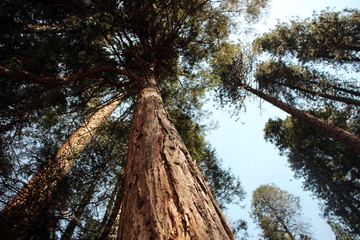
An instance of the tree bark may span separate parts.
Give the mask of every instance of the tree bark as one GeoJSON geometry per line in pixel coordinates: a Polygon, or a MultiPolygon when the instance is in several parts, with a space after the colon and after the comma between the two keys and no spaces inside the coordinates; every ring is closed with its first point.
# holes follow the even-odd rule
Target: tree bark
{"type": "Polygon", "coordinates": [[[336,126],[330,124],[325,121],[310,114],[304,111],[298,109],[290,105],[280,101],[261,92],[248,86],[244,86],[245,89],[275,106],[286,112],[292,116],[299,119],[304,122],[308,124],[313,128],[326,135],[343,144],[350,149],[357,153],[360,153],[360,137],[357,136],[343,129],[336,126]]]}
{"type": "Polygon", "coordinates": [[[119,105],[123,94],[119,94],[117,98],[99,110],[71,136],[59,149],[54,159],[50,159],[45,167],[34,175],[31,179],[9,203],[5,207],[0,214],[0,219],[2,223],[1,234],[10,234],[12,239],[26,239],[29,234],[36,234],[36,231],[41,231],[39,223],[44,217],[45,211],[51,204],[51,199],[57,188],[57,185],[70,170],[76,159],[89,142],[97,130],[111,115],[119,105]]]}
{"type": "MultiPolygon", "coordinates": [[[[117,240],[148,239],[164,240],[175,239],[215,239],[234,239],[233,235],[203,178],[196,164],[191,158],[183,142],[164,107],[159,91],[153,84],[142,89],[138,96],[131,127],[129,142],[127,166],[124,177],[124,185],[118,236],[117,240]]],[[[153,78],[150,82],[156,82],[153,78]]]]}

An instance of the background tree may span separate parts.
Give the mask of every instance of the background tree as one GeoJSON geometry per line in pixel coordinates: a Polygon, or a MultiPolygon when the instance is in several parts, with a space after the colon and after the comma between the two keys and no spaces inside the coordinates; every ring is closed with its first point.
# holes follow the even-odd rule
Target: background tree
{"type": "MultiPolygon", "coordinates": [[[[279,149],[281,153],[287,156],[290,166],[295,173],[296,177],[304,179],[304,188],[313,192],[315,196],[323,200],[323,208],[324,216],[331,220],[331,218],[342,223],[354,232],[358,234],[359,224],[359,210],[360,198],[358,181],[359,175],[358,168],[359,170],[358,162],[359,156],[333,141],[332,139],[324,136],[316,132],[300,121],[289,116],[286,120],[277,119],[271,120],[266,124],[265,133],[265,138],[276,145],[279,149]]],[[[351,115],[351,111],[342,111],[332,108],[328,108],[323,110],[312,110],[313,114],[348,129],[353,128],[353,131],[358,132],[358,118],[353,118],[349,122],[349,115],[351,115]]]]}
{"type": "Polygon", "coordinates": [[[341,65],[348,62],[358,67],[358,64],[353,64],[359,62],[358,54],[359,50],[359,11],[355,9],[348,9],[341,12],[332,12],[329,10],[324,10],[319,14],[315,14],[310,18],[303,20],[296,19],[292,20],[290,24],[284,23],[278,25],[275,30],[266,34],[254,41],[255,48],[259,51],[264,51],[269,53],[274,56],[282,58],[288,55],[295,57],[304,63],[309,62],[315,62],[324,61],[336,65],[341,65]]]}
{"type": "MultiPolygon", "coordinates": [[[[258,88],[272,96],[276,96],[285,100],[293,104],[300,102],[300,99],[304,99],[307,103],[317,102],[317,105],[331,103],[348,106],[351,105],[356,106],[360,106],[359,93],[354,82],[351,78],[345,78],[337,77],[331,74],[314,69],[308,66],[303,66],[287,64],[282,61],[277,61],[271,60],[264,63],[259,64],[255,74],[255,78],[258,84],[258,88]]],[[[298,106],[306,106],[311,105],[306,103],[302,103],[298,106]]]]}
{"type": "Polygon", "coordinates": [[[310,239],[310,236],[307,224],[302,221],[302,216],[301,212],[300,199],[285,191],[284,191],[273,185],[264,185],[256,189],[253,193],[251,212],[252,217],[259,225],[263,232],[263,237],[266,239],[310,239]]]}
{"type": "Polygon", "coordinates": [[[298,19],[292,20],[290,24],[283,23],[276,26],[275,30],[265,34],[253,42],[253,50],[259,54],[269,53],[270,60],[254,64],[255,70],[254,79],[259,90],[271,96],[276,97],[292,105],[304,110],[314,107],[323,107],[330,104],[342,109],[352,106],[359,106],[359,85],[355,78],[359,65],[357,58],[359,51],[355,46],[358,41],[358,30],[359,14],[358,10],[345,10],[341,12],[331,12],[327,10],[302,21],[298,19]]]}
{"type": "Polygon", "coordinates": [[[332,230],[334,233],[337,240],[355,240],[360,238],[355,234],[351,233],[348,229],[344,228],[340,225],[336,223],[332,222],[328,222],[329,225],[331,226],[332,230]]]}
{"type": "MultiPolygon", "coordinates": [[[[254,41],[254,49],[258,52],[265,52],[270,54],[271,60],[258,65],[255,76],[259,89],[264,92],[282,99],[305,110],[314,115],[359,136],[358,125],[359,111],[358,113],[359,90],[358,80],[354,79],[359,67],[357,58],[359,51],[357,47],[359,27],[358,29],[359,15],[358,10],[345,10],[341,12],[331,12],[327,10],[308,19],[303,20],[295,19],[289,24],[281,23],[271,32],[266,34],[254,41]]],[[[329,138],[312,131],[302,123],[292,117],[285,120],[270,120],[265,130],[266,138],[277,145],[282,154],[286,154],[291,165],[297,176],[305,179],[304,188],[310,190],[324,202],[324,215],[336,222],[340,222],[344,227],[358,234],[359,223],[358,216],[359,200],[357,183],[359,178],[357,171],[358,167],[357,160],[360,155],[335,143],[333,138],[329,138]]]]}
{"type": "Polygon", "coordinates": [[[247,96],[246,92],[253,94],[277,107],[282,110],[306,123],[314,129],[334,139],[350,149],[349,150],[360,153],[360,137],[335,125],[330,124],[322,119],[308,113],[282,101],[275,97],[254,88],[247,82],[250,75],[252,73],[251,62],[248,62],[249,59],[245,57],[242,52],[234,61],[232,64],[223,69],[220,75],[222,82],[219,93],[221,101],[224,99],[228,99],[237,106],[241,108],[245,97],[247,96]]]}
{"type": "Polygon", "coordinates": [[[325,136],[314,131],[314,126],[311,131],[308,125],[303,124],[314,117],[320,122],[326,122],[345,130],[356,138],[359,138],[358,124],[359,84],[355,77],[359,67],[357,57],[360,50],[355,47],[358,41],[358,29],[359,14],[357,10],[345,10],[341,12],[329,12],[328,10],[303,21],[296,19],[289,24],[279,24],[276,29],[255,40],[251,50],[245,50],[234,59],[234,63],[220,74],[223,82],[219,91],[220,99],[224,102],[228,101],[241,108],[248,91],[280,108],[293,116],[285,121],[277,120],[270,120],[266,128],[266,138],[276,144],[282,153],[288,156],[290,164],[295,171],[296,176],[305,178],[304,187],[314,192],[315,195],[324,200],[324,215],[328,217],[354,233],[358,232],[358,174],[357,174],[359,151],[351,147],[345,148],[334,141],[338,138],[334,135],[325,136]],[[257,54],[268,53],[264,61],[260,61],[257,54]],[[299,113],[295,115],[292,109],[299,113]]]}

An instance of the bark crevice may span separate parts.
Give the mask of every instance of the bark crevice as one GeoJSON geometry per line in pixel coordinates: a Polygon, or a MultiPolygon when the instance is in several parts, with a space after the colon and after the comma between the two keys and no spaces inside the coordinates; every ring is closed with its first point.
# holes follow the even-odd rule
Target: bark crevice
{"type": "Polygon", "coordinates": [[[129,186],[132,182],[131,188],[125,188],[118,239],[158,239],[162,240],[175,239],[234,239],[230,229],[226,224],[223,215],[215,202],[200,173],[191,158],[183,142],[164,107],[159,91],[153,88],[141,90],[135,108],[129,142],[128,160],[125,175],[125,186],[129,186]],[[137,202],[143,203],[139,209],[137,202]],[[136,177],[137,181],[133,182],[136,177]]]}

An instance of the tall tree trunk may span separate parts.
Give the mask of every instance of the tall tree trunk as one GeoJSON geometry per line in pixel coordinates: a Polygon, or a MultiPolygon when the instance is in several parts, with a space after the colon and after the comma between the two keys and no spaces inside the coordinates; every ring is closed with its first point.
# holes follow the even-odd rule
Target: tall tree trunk
{"type": "MultiPolygon", "coordinates": [[[[124,177],[124,184],[118,236],[118,240],[149,239],[165,240],[172,239],[215,239],[234,239],[233,235],[203,178],[196,164],[191,158],[184,144],[166,110],[159,92],[157,88],[150,84],[139,92],[135,109],[130,133],[127,164],[124,177]]],[[[156,82],[153,78],[148,82],[156,82]]]]}
{"type": "MultiPolygon", "coordinates": [[[[99,232],[102,233],[104,232],[108,222],[110,219],[113,213],[112,213],[116,203],[113,202],[121,201],[122,200],[118,197],[117,196],[121,195],[120,190],[120,188],[122,184],[122,178],[119,176],[116,184],[111,194],[103,219],[101,223],[99,232]],[[115,199],[116,198],[116,201],[115,199]]],[[[119,202],[119,206],[120,206],[120,202],[119,202]]],[[[106,239],[106,238],[107,237],[103,238],[106,239]]]]}
{"type": "Polygon", "coordinates": [[[120,104],[123,94],[121,94],[115,99],[92,115],[89,120],[80,127],[59,149],[54,159],[50,159],[45,167],[34,175],[31,179],[9,203],[5,207],[0,214],[0,220],[2,225],[0,228],[2,235],[10,234],[11,239],[27,239],[29,234],[36,234],[36,231],[41,231],[39,223],[44,217],[44,209],[48,208],[52,203],[51,199],[57,188],[58,184],[69,171],[76,159],[89,142],[97,130],[111,115],[120,104]]]}
{"type": "MultiPolygon", "coordinates": [[[[359,96],[360,98],[360,92],[358,91],[349,89],[342,87],[339,85],[338,86],[334,85],[331,84],[331,85],[325,87],[328,88],[340,91],[346,93],[347,93],[354,96],[359,96]]],[[[319,83],[315,81],[309,81],[310,84],[313,84],[318,85],[319,83]]]]}
{"type": "Polygon", "coordinates": [[[341,91],[355,96],[359,96],[360,98],[360,92],[355,90],[348,89],[337,86],[332,86],[333,89],[341,91]]]}
{"type": "Polygon", "coordinates": [[[313,128],[326,135],[343,144],[357,153],[360,153],[360,137],[357,136],[343,129],[336,126],[330,124],[325,121],[310,114],[304,111],[298,109],[290,105],[280,101],[261,92],[248,86],[244,86],[245,89],[275,106],[286,112],[292,116],[299,119],[304,122],[308,124],[313,128]]]}
{"type": "Polygon", "coordinates": [[[118,228],[118,226],[114,226],[119,219],[121,204],[121,202],[123,194],[123,187],[122,189],[123,184],[122,177],[119,177],[117,184],[118,185],[116,193],[116,199],[114,204],[110,215],[105,225],[104,225],[100,228],[101,236],[96,240],[98,240],[116,239],[116,233],[114,233],[118,228]],[[112,236],[115,234],[115,237],[112,236]]]}
{"type": "Polygon", "coordinates": [[[298,87],[299,86],[294,86],[286,84],[279,82],[275,82],[275,83],[280,85],[283,86],[306,93],[310,94],[313,96],[320,96],[320,97],[336,101],[345,103],[350,105],[359,106],[360,106],[360,101],[356,99],[352,98],[345,97],[333,95],[322,92],[315,91],[311,89],[298,87]]]}
{"type": "Polygon", "coordinates": [[[69,223],[62,236],[61,235],[61,240],[70,240],[77,225],[85,209],[89,203],[93,196],[97,184],[100,179],[102,170],[108,162],[104,162],[100,169],[99,170],[91,184],[88,188],[84,195],[75,212],[71,218],[71,220],[69,223]]]}
{"type": "Polygon", "coordinates": [[[107,236],[107,238],[102,238],[105,240],[116,240],[117,238],[118,232],[120,221],[120,214],[121,212],[119,211],[115,218],[115,219],[111,228],[107,236]]]}

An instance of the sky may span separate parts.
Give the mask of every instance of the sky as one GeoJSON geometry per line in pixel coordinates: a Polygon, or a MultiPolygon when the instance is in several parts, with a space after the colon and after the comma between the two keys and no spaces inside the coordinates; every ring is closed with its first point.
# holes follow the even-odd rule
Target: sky
{"type": "MultiPolygon", "coordinates": [[[[265,102],[260,103],[258,99],[251,99],[246,106],[246,112],[241,112],[238,116],[232,117],[228,110],[217,109],[216,103],[210,101],[206,106],[213,114],[207,121],[216,120],[218,128],[208,133],[207,139],[211,145],[215,148],[225,168],[230,168],[232,172],[235,176],[239,177],[247,194],[246,199],[240,204],[246,208],[242,208],[237,205],[231,205],[225,213],[228,218],[235,220],[240,218],[246,220],[248,224],[249,240],[255,239],[259,239],[260,230],[249,216],[252,193],[255,189],[261,185],[273,183],[282,189],[301,198],[301,204],[303,208],[304,221],[310,222],[312,237],[317,240],[335,240],[334,235],[324,219],[320,217],[321,212],[318,205],[319,201],[311,196],[311,192],[304,192],[302,185],[302,181],[294,178],[294,174],[287,165],[286,157],[279,156],[279,152],[274,145],[265,141],[263,137],[263,130],[268,119],[277,117],[285,118],[286,114],[265,102]]],[[[314,11],[318,12],[328,7],[332,10],[338,11],[347,8],[360,8],[360,1],[356,0],[271,0],[270,6],[267,17],[256,25],[256,30],[260,33],[273,29],[276,24],[278,19],[282,22],[287,21],[293,16],[298,16],[302,18],[310,17],[314,11]]]]}

